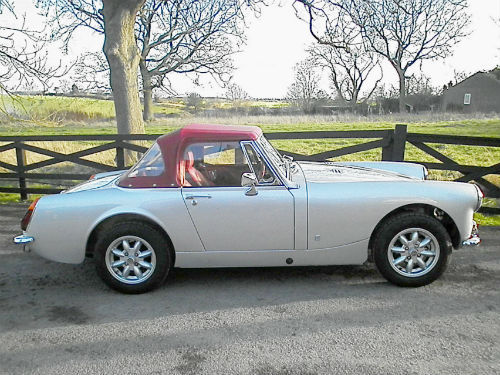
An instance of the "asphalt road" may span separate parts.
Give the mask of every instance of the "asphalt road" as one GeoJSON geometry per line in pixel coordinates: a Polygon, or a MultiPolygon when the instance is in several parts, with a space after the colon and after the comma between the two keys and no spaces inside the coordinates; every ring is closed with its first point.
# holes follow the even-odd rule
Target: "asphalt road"
{"type": "Polygon", "coordinates": [[[500,374],[500,228],[482,228],[484,242],[478,249],[455,251],[450,267],[442,278],[429,286],[413,289],[394,287],[383,280],[373,266],[258,269],[173,270],[166,285],[153,293],[136,296],[121,295],[108,289],[96,276],[92,260],[79,265],[58,264],[21,251],[10,242],[18,227],[25,207],[1,205],[0,213],[0,374],[252,374],[256,375],[293,374],[500,374]]]}

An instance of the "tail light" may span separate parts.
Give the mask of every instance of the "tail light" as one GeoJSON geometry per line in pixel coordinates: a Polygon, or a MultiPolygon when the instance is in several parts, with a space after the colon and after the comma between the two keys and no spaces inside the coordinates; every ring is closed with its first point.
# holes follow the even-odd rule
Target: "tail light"
{"type": "Polygon", "coordinates": [[[93,174],[89,177],[89,181],[94,179],[95,178],[95,174],[93,174]]]}
{"type": "Polygon", "coordinates": [[[31,203],[25,215],[21,221],[21,228],[24,232],[26,230],[31,220],[32,215],[35,208],[40,198],[37,198],[31,203]]]}

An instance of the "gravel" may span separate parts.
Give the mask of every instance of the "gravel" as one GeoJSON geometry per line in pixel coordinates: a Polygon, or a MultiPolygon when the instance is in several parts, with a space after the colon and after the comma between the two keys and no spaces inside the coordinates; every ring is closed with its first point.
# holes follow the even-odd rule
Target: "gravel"
{"type": "Polygon", "coordinates": [[[481,228],[484,243],[478,248],[455,251],[451,264],[444,276],[429,286],[414,289],[398,288],[383,280],[373,266],[246,269],[172,270],[165,286],[151,293],[137,296],[122,295],[108,289],[97,277],[91,259],[80,265],[58,264],[24,252],[11,243],[12,236],[19,232],[19,221],[26,208],[18,205],[1,205],[0,210],[0,343],[0,374],[92,374],[101,373],[144,374],[242,374],[266,375],[281,374],[500,374],[500,228],[481,228]]]}

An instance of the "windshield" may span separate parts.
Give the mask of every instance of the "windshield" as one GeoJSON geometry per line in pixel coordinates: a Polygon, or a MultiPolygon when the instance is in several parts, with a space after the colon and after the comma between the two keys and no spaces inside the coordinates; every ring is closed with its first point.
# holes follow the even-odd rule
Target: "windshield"
{"type": "Polygon", "coordinates": [[[272,163],[278,167],[284,175],[288,177],[287,170],[285,162],[282,157],[279,153],[264,136],[261,136],[258,140],[259,145],[263,148],[264,151],[268,156],[271,159],[272,163]]]}

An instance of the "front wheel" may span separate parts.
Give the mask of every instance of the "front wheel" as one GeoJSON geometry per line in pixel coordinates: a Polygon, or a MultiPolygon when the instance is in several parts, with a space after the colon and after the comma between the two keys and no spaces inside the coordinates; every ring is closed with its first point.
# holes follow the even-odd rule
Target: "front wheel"
{"type": "Polygon", "coordinates": [[[163,235],[149,225],[139,222],[124,222],[113,225],[109,230],[103,230],[96,244],[95,258],[97,273],[108,286],[123,293],[143,293],[156,288],[163,283],[167,276],[171,264],[169,247],[163,235]]]}
{"type": "Polygon", "coordinates": [[[381,274],[389,281],[400,286],[416,287],[426,285],[437,279],[445,270],[449,261],[452,247],[450,237],[443,225],[437,219],[427,215],[416,213],[403,213],[390,218],[379,230],[373,242],[374,258],[377,267],[381,274]]]}

